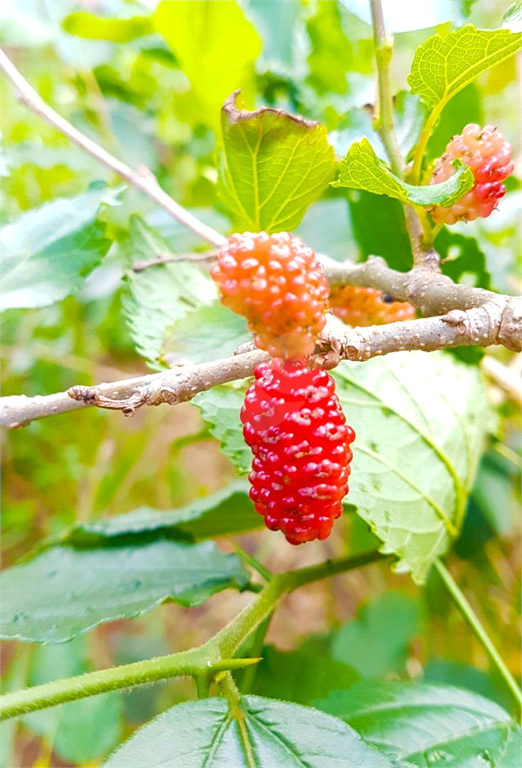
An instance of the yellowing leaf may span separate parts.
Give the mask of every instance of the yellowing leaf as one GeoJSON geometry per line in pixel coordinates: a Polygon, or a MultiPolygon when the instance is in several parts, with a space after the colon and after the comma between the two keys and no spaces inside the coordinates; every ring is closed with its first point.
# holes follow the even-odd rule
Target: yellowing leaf
{"type": "Polygon", "coordinates": [[[223,201],[234,215],[238,226],[271,232],[294,229],[300,222],[308,206],[319,198],[333,175],[335,165],[334,150],[328,143],[326,129],[317,123],[293,116],[284,111],[264,107],[254,112],[237,109],[234,93],[226,102],[222,112],[223,146],[220,154],[219,175],[219,192],[223,201]]]}

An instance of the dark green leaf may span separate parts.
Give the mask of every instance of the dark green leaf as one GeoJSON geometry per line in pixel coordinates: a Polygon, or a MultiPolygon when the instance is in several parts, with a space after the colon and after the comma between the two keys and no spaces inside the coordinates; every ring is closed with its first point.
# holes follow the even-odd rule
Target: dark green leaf
{"type": "Polygon", "coordinates": [[[351,690],[334,692],[328,699],[316,703],[321,709],[342,718],[371,743],[390,756],[421,768],[440,764],[453,768],[512,768],[519,763],[522,745],[522,733],[508,713],[496,704],[474,693],[453,687],[397,682],[364,682],[357,683],[351,690]]]}
{"type": "Polygon", "coordinates": [[[220,197],[237,220],[238,227],[271,232],[294,229],[300,222],[308,206],[320,196],[333,176],[335,163],[333,149],[328,143],[325,128],[317,123],[293,116],[283,111],[264,107],[254,112],[236,109],[234,95],[226,103],[222,113],[223,147],[220,153],[219,184],[220,197]]]}
{"type": "MultiPolygon", "coordinates": [[[[163,344],[175,321],[183,317],[191,310],[207,302],[212,301],[216,294],[216,289],[211,280],[192,264],[180,261],[151,267],[139,272],[129,271],[126,278],[128,289],[123,298],[123,311],[138,352],[155,367],[166,367],[163,344]]],[[[130,240],[128,248],[134,262],[145,261],[170,254],[169,245],[159,233],[151,227],[140,216],[135,215],[131,216],[130,240]]]]}
{"type": "Polygon", "coordinates": [[[154,26],[151,18],[147,16],[135,16],[127,18],[110,18],[99,16],[83,11],[77,11],[65,17],[62,22],[62,28],[69,33],[83,38],[113,41],[119,43],[124,43],[149,34],[154,31],[154,26]]]}
{"type": "Polygon", "coordinates": [[[444,36],[437,33],[417,48],[408,80],[412,93],[420,95],[427,105],[439,111],[457,93],[491,67],[514,55],[521,46],[522,34],[514,34],[507,30],[478,30],[472,25],[467,25],[444,36]]]}
{"type": "Polygon", "coordinates": [[[252,340],[244,318],[235,314],[223,306],[217,300],[210,304],[204,305],[188,313],[175,323],[166,337],[162,347],[162,355],[167,362],[188,361],[195,363],[201,363],[233,355],[236,349],[242,344],[252,340]]]}
{"type": "Polygon", "coordinates": [[[61,538],[66,543],[79,546],[101,546],[105,541],[119,537],[125,537],[127,541],[134,540],[138,541],[143,534],[152,534],[171,537],[182,536],[190,536],[200,540],[249,530],[262,526],[262,517],[256,513],[248,495],[249,486],[246,482],[238,481],[211,495],[194,501],[180,509],[160,511],[145,507],[95,523],[77,525],[61,538]]]}
{"type": "Polygon", "coordinates": [[[469,167],[464,165],[458,160],[454,161],[456,172],[444,182],[435,185],[413,186],[396,177],[382,161],[380,161],[367,138],[363,138],[360,142],[352,144],[345,159],[341,161],[339,179],[331,184],[335,187],[346,187],[366,190],[375,194],[386,195],[399,200],[423,206],[440,205],[447,207],[451,205],[474,186],[474,177],[469,167]]]}
{"type": "Polygon", "coordinates": [[[494,680],[486,673],[467,664],[439,659],[432,659],[425,665],[423,673],[423,682],[457,687],[466,689],[495,702],[506,709],[513,707],[513,702],[502,680],[494,680]]]}
{"type": "Polygon", "coordinates": [[[29,211],[0,231],[0,253],[2,277],[2,298],[0,302],[0,309],[40,307],[49,305],[78,290],[83,283],[83,278],[99,263],[112,244],[105,236],[105,225],[95,219],[101,204],[116,205],[120,190],[96,187],[77,197],[58,199],[37,209],[29,211]]]}
{"type": "Polygon", "coordinates": [[[477,240],[449,230],[445,227],[437,237],[435,246],[443,259],[442,271],[456,283],[462,282],[486,289],[491,289],[491,277],[487,267],[485,254],[480,250],[477,240]]]}
{"type": "Polygon", "coordinates": [[[393,763],[374,748],[367,745],[353,730],[337,719],[310,708],[254,696],[246,696],[241,701],[240,707],[232,716],[226,698],[211,698],[181,704],[172,708],[141,729],[106,762],[104,768],[162,768],[167,765],[188,768],[263,768],[366,768],[392,768],[393,763]]]}
{"type": "Polygon", "coordinates": [[[411,571],[415,581],[422,583],[434,558],[445,552],[464,516],[466,500],[472,486],[490,414],[487,398],[478,372],[443,353],[397,353],[363,363],[341,363],[334,374],[338,383],[337,392],[348,420],[355,430],[354,456],[348,501],[357,506],[357,510],[383,542],[383,552],[396,554],[399,558],[398,572],[411,571]]]}
{"type": "Polygon", "coordinates": [[[169,600],[185,606],[198,605],[212,595],[228,587],[244,588],[248,580],[248,575],[237,556],[221,554],[213,542],[204,542],[196,545],[160,540],[141,547],[131,546],[89,550],[76,550],[66,546],[48,549],[30,560],[3,571],[0,578],[2,593],[0,620],[0,636],[34,642],[60,643],[107,621],[137,616],[169,600]]]}
{"type": "MultiPolygon", "coordinates": [[[[61,705],[26,715],[23,720],[25,727],[46,738],[58,755],[67,761],[83,764],[101,757],[116,746],[119,740],[121,728],[120,724],[123,705],[121,692],[113,692],[61,705]]],[[[75,638],[72,642],[55,645],[42,645],[35,649],[31,660],[30,685],[39,685],[55,680],[81,674],[90,670],[85,662],[86,646],[83,638],[75,638]]]]}
{"type": "Polygon", "coordinates": [[[302,651],[280,651],[272,646],[266,646],[263,651],[263,659],[256,667],[253,689],[254,694],[294,702],[300,704],[310,704],[314,699],[327,696],[333,690],[351,687],[359,678],[357,672],[350,666],[337,660],[302,651]]]}
{"type": "Polygon", "coordinates": [[[520,487],[520,471],[516,470],[515,466],[494,451],[490,451],[482,459],[472,493],[472,497],[491,527],[492,531],[501,536],[506,536],[513,530],[519,515],[520,505],[518,495],[520,487]]]}
{"type": "Polygon", "coordinates": [[[196,3],[187,1],[171,2],[165,0],[158,5],[154,15],[155,28],[166,40],[191,83],[193,92],[202,106],[204,122],[217,131],[219,126],[220,110],[226,98],[236,89],[241,89],[248,103],[253,103],[254,92],[254,63],[261,50],[261,41],[253,26],[247,20],[236,2],[217,3],[212,0],[200,0],[196,3]]]}
{"type": "Polygon", "coordinates": [[[412,257],[411,246],[406,227],[401,203],[395,199],[384,196],[371,194],[362,190],[347,190],[353,232],[359,246],[361,256],[364,261],[369,255],[378,255],[384,258],[389,266],[400,271],[408,271],[412,265],[412,257]],[[368,222],[378,222],[379,226],[368,226],[368,222]]]}
{"type": "MultiPolygon", "coordinates": [[[[372,677],[391,672],[404,672],[409,644],[419,632],[421,627],[421,618],[418,603],[401,592],[390,590],[372,600],[359,611],[356,619],[347,623],[336,633],[332,642],[332,655],[336,660],[349,664],[363,677],[372,677]]],[[[337,688],[347,687],[339,685],[337,688]]]]}

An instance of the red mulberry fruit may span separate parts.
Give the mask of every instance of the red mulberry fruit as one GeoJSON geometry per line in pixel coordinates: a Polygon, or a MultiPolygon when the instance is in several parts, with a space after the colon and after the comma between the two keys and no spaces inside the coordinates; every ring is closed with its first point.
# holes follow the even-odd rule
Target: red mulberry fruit
{"type": "Polygon", "coordinates": [[[313,353],[316,339],[324,326],[329,290],[328,285],[314,251],[308,247],[298,238],[286,232],[269,235],[265,232],[233,234],[220,251],[217,264],[211,271],[212,278],[219,284],[221,302],[235,313],[246,317],[250,329],[255,335],[255,342],[258,347],[268,351],[271,356],[297,360],[313,353]]]}
{"type": "Polygon", "coordinates": [[[430,184],[436,184],[445,181],[455,173],[455,168],[450,164],[457,158],[470,167],[474,175],[475,186],[450,207],[435,206],[430,210],[435,223],[453,224],[460,220],[471,221],[479,217],[487,218],[497,206],[500,199],[505,195],[506,189],[502,182],[513,172],[514,164],[511,159],[511,147],[500,133],[490,125],[482,128],[475,124],[469,124],[463,130],[462,134],[454,137],[447,146],[444,154],[437,162],[430,184]]]}
{"type": "Polygon", "coordinates": [[[329,537],[334,520],[342,514],[342,499],[347,494],[352,454],[350,446],[356,435],[347,424],[335,391],[334,379],[326,372],[320,369],[310,370],[301,363],[274,359],[269,363],[259,365],[255,371],[255,381],[247,392],[241,414],[244,438],[254,454],[250,476],[251,488],[250,495],[257,511],[265,517],[265,525],[271,530],[281,530],[292,545],[329,537]]]}

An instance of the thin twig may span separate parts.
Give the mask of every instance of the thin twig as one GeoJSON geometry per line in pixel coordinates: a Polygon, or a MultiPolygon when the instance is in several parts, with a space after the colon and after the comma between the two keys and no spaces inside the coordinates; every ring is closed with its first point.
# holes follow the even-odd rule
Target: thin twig
{"type": "Polygon", "coordinates": [[[170,197],[159,185],[158,181],[151,171],[145,168],[135,171],[106,151],[86,136],[51,108],[37,93],[7,56],[0,48],[0,67],[20,93],[22,102],[46,121],[81,147],[97,160],[112,170],[135,187],[139,189],[181,223],[204,240],[217,247],[223,245],[226,240],[222,235],[199,220],[170,197]]]}
{"type": "Polygon", "coordinates": [[[136,262],[132,266],[133,272],[140,272],[151,267],[173,262],[199,262],[212,261],[216,259],[218,251],[215,249],[202,253],[169,254],[161,255],[153,259],[136,262]]]}

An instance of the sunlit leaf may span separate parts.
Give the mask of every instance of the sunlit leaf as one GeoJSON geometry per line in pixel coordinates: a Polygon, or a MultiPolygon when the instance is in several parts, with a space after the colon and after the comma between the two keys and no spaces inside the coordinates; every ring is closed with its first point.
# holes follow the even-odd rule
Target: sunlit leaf
{"type": "Polygon", "coordinates": [[[223,140],[219,168],[219,192],[224,203],[233,214],[239,227],[272,232],[294,229],[300,222],[308,206],[321,195],[334,174],[334,150],[328,143],[325,128],[317,123],[293,116],[281,110],[262,108],[254,112],[237,109],[234,94],[225,104],[222,114],[223,140]]]}
{"type": "Polygon", "coordinates": [[[439,111],[454,95],[488,69],[513,55],[521,47],[522,33],[512,33],[508,30],[478,30],[472,25],[467,25],[444,36],[437,33],[417,48],[408,80],[413,94],[419,94],[426,104],[439,111]]]}
{"type": "Polygon", "coordinates": [[[254,63],[261,50],[261,41],[255,29],[245,17],[239,5],[235,2],[217,3],[212,0],[178,0],[174,2],[163,0],[157,7],[154,16],[156,30],[165,38],[191,83],[193,91],[202,106],[205,123],[217,131],[219,126],[220,110],[225,99],[234,90],[241,89],[248,103],[253,103],[254,91],[254,63]]]}
{"type": "Polygon", "coordinates": [[[105,764],[104,768],[158,768],[168,764],[192,768],[247,768],[276,766],[280,768],[385,768],[392,768],[393,762],[363,741],[354,731],[341,721],[311,708],[255,696],[247,696],[241,699],[240,709],[231,714],[227,700],[217,697],[183,703],[168,710],[134,734],[105,764]]]}
{"type": "Polygon", "coordinates": [[[77,11],[65,17],[62,22],[62,28],[70,34],[89,39],[107,40],[119,43],[124,43],[154,32],[154,26],[151,18],[147,16],[136,16],[125,18],[110,18],[96,15],[83,11],[77,11]]]}
{"type": "Polygon", "coordinates": [[[0,615],[0,637],[27,641],[55,643],[63,642],[104,622],[137,616],[167,601],[173,601],[185,606],[198,605],[215,593],[229,587],[243,588],[249,576],[236,556],[221,554],[212,541],[194,544],[163,540],[140,546],[124,546],[112,548],[80,550],[64,546],[47,549],[30,560],[3,571],[0,577],[2,596],[0,615]]]}
{"type": "Polygon", "coordinates": [[[351,690],[333,692],[329,698],[315,703],[323,710],[342,718],[367,740],[392,758],[403,760],[409,765],[423,767],[441,764],[457,768],[485,767],[492,768],[511,768],[518,764],[522,748],[522,733],[509,714],[495,703],[476,694],[454,687],[392,681],[373,682],[365,681],[356,684],[351,690]]]}
{"type": "Polygon", "coordinates": [[[407,202],[423,206],[440,205],[448,207],[462,197],[474,185],[474,177],[469,167],[464,165],[458,160],[454,161],[456,172],[448,179],[440,184],[421,186],[411,186],[397,177],[379,160],[367,138],[363,138],[360,142],[352,144],[345,159],[341,162],[339,179],[331,184],[335,187],[346,187],[366,190],[375,194],[386,195],[407,202]]]}
{"type": "Polygon", "coordinates": [[[340,10],[337,2],[330,0],[322,0],[317,6],[317,13],[307,21],[307,29],[312,45],[312,50],[308,58],[310,73],[308,80],[319,94],[327,92],[345,93],[349,90],[346,74],[349,69],[353,69],[353,54],[351,42],[346,36],[341,26],[340,19],[340,10]]]}

